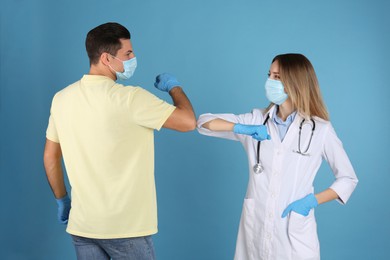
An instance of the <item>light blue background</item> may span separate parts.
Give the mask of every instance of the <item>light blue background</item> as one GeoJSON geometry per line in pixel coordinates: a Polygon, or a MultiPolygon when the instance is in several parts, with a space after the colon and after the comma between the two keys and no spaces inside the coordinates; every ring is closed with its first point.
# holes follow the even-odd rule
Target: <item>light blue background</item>
{"type": "MultiPolygon", "coordinates": [[[[16,259],[63,260],[76,259],[70,238],[56,219],[56,205],[44,173],[42,155],[51,100],[55,93],[88,72],[89,67],[84,45],[86,33],[95,26],[110,21],[116,21],[126,26],[132,33],[132,43],[139,62],[135,76],[126,83],[141,86],[171,103],[169,96],[154,89],[153,83],[155,75],[165,71],[174,73],[182,83],[198,115],[207,112],[221,112],[242,113],[267,105],[263,89],[271,60],[276,54],[290,52],[303,53],[311,60],[316,70],[332,122],[350,157],[360,181],[355,192],[345,207],[334,201],[318,207],[316,212],[323,259],[388,259],[389,253],[390,218],[389,115],[390,2],[385,0],[314,1],[310,0],[203,0],[176,0],[51,1],[3,0],[1,6],[0,40],[1,44],[0,61],[0,132],[1,149],[0,166],[1,178],[0,251],[1,259],[16,259]]],[[[224,260],[233,258],[237,229],[247,182],[247,163],[244,151],[239,143],[202,136],[196,132],[181,134],[166,129],[156,133],[156,177],[159,211],[159,233],[154,237],[157,254],[159,260],[224,260]]],[[[316,180],[317,192],[328,187],[333,179],[328,166],[324,163],[316,180]]]]}

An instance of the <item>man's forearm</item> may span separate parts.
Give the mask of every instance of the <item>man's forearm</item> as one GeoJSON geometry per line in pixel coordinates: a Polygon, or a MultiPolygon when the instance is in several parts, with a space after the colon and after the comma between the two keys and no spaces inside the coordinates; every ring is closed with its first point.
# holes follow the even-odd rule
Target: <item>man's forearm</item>
{"type": "Polygon", "coordinates": [[[170,119],[165,122],[171,124],[171,127],[168,127],[174,129],[181,131],[193,131],[196,127],[196,119],[194,111],[191,103],[184,92],[181,87],[175,87],[168,93],[172,96],[173,104],[177,107],[170,119]],[[176,125],[178,127],[172,127],[172,126],[176,125]],[[177,125],[181,125],[180,127],[177,125]]]}
{"type": "Polygon", "coordinates": [[[64,197],[66,194],[66,188],[64,183],[63,172],[60,159],[58,162],[45,163],[45,168],[48,181],[51,188],[56,199],[57,198],[58,199],[64,197]]]}
{"type": "Polygon", "coordinates": [[[66,195],[67,191],[65,186],[61,160],[62,156],[61,148],[59,144],[48,140],[46,142],[44,154],[44,165],[48,181],[54,195],[57,199],[62,198],[66,195]]]}
{"type": "Polygon", "coordinates": [[[195,118],[195,114],[194,113],[193,108],[190,101],[184,92],[181,87],[175,87],[168,93],[171,95],[173,102],[173,104],[178,108],[186,111],[190,114],[188,115],[191,116],[195,118]]]}

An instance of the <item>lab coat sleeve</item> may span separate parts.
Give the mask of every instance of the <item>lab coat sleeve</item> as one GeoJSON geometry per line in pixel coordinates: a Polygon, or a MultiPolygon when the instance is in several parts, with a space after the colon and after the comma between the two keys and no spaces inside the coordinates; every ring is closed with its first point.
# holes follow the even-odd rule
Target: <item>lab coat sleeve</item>
{"type": "Polygon", "coordinates": [[[323,156],[330,166],[336,179],[330,187],[333,190],[337,193],[339,197],[338,202],[344,204],[348,201],[358,182],[358,180],[352,165],[343,147],[342,143],[336,134],[330,122],[327,133],[325,136],[324,145],[323,156]]]}
{"type": "Polygon", "coordinates": [[[242,141],[246,138],[249,136],[244,135],[236,134],[230,131],[212,131],[201,126],[205,123],[217,118],[225,120],[233,123],[248,124],[256,124],[257,121],[261,123],[262,114],[261,110],[256,109],[249,113],[239,115],[231,114],[211,114],[209,113],[200,115],[197,122],[197,129],[200,134],[209,136],[222,138],[237,141],[242,141]]]}

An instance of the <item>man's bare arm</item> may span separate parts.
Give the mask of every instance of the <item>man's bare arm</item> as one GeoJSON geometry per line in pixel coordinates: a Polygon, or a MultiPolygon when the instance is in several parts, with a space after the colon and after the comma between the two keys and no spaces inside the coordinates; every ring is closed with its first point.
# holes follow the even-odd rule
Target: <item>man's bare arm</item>
{"type": "Polygon", "coordinates": [[[60,144],[46,139],[46,143],[44,153],[44,165],[48,181],[51,188],[56,199],[63,198],[67,193],[66,188],[64,183],[64,179],[61,160],[62,158],[62,153],[60,144]]]}
{"type": "Polygon", "coordinates": [[[196,127],[196,118],[191,104],[189,100],[184,92],[181,87],[175,87],[168,93],[171,95],[174,105],[177,107],[163,125],[164,128],[168,128],[174,130],[185,132],[194,130],[196,127]]]}

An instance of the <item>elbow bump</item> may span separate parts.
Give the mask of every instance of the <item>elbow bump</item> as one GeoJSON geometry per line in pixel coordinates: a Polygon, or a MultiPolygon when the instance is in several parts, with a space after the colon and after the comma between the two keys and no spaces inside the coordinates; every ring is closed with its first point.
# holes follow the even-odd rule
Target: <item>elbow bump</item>
{"type": "Polygon", "coordinates": [[[196,129],[196,121],[194,120],[186,120],[186,122],[183,122],[182,129],[180,129],[184,132],[188,132],[192,131],[196,129]]]}
{"type": "Polygon", "coordinates": [[[196,129],[197,125],[197,122],[194,118],[194,121],[193,119],[189,125],[189,131],[192,131],[196,129]]]}

